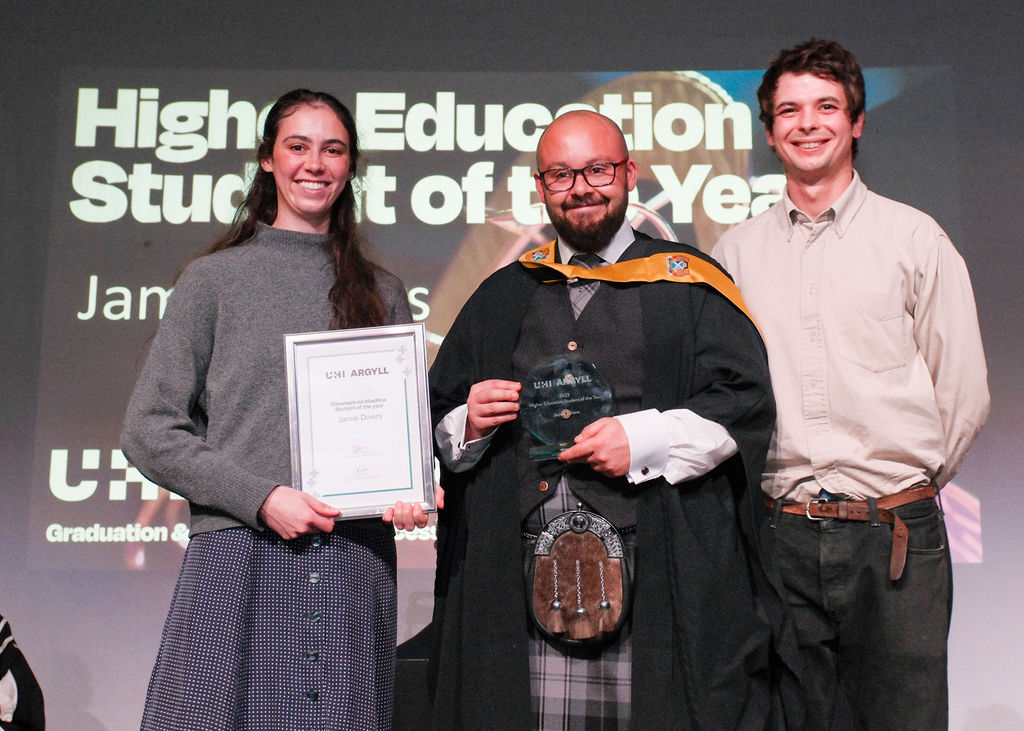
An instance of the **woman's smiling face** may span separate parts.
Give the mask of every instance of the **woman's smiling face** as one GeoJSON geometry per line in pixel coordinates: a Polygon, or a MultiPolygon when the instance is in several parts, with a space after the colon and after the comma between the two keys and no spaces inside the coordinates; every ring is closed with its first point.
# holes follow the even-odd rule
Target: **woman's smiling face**
{"type": "Polygon", "coordinates": [[[328,106],[301,104],[281,119],[271,157],[259,161],[262,169],[273,174],[277,190],[277,213],[273,227],[312,233],[326,233],[329,227],[332,207],[350,180],[349,136],[339,117],[328,106]]]}

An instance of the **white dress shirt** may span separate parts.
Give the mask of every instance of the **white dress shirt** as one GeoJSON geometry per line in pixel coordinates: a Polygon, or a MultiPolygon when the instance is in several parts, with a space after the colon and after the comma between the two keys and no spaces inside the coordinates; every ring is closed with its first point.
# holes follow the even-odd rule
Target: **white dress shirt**
{"type": "MultiPolygon", "coordinates": [[[[627,479],[635,485],[662,476],[671,484],[706,474],[738,451],[738,446],[722,425],[706,419],[687,409],[659,410],[649,409],[616,416],[626,433],[630,449],[630,462],[627,479]]],[[[477,463],[490,443],[490,435],[465,443],[464,438],[468,406],[462,405],[450,411],[438,425],[434,433],[445,465],[455,472],[468,470],[477,463]]],[[[634,232],[626,220],[608,245],[597,253],[607,263],[615,263],[635,240],[634,232]]],[[[558,243],[560,260],[566,263],[575,252],[559,238],[558,243]]]]}

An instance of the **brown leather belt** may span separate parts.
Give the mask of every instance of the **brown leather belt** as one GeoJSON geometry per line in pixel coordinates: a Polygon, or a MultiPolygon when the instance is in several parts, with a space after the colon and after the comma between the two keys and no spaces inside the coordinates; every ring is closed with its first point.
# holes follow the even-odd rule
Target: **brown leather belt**
{"type": "MultiPolygon", "coordinates": [[[[795,502],[784,502],[781,506],[782,512],[804,516],[811,520],[836,519],[893,524],[893,537],[889,571],[891,580],[895,581],[899,580],[905,567],[908,539],[908,530],[905,524],[892,509],[921,500],[935,498],[938,489],[932,484],[908,489],[870,501],[838,500],[822,500],[814,499],[803,503],[795,502]]],[[[768,508],[774,508],[776,501],[771,498],[765,497],[768,508]]]]}

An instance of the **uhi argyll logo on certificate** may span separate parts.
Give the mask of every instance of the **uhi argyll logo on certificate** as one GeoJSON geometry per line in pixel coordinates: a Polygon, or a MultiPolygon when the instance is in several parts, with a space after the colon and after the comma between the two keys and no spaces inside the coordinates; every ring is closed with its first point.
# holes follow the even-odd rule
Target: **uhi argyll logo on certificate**
{"type": "Polygon", "coordinates": [[[289,335],[284,336],[288,373],[293,485],[342,510],[342,520],[381,514],[398,500],[421,503],[426,511],[434,508],[432,458],[429,423],[425,337],[422,323],[289,335]]]}

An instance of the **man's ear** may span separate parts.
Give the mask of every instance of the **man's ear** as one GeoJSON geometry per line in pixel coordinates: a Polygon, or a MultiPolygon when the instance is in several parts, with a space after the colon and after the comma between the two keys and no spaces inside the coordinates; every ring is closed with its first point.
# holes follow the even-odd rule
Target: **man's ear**
{"type": "Polygon", "coordinates": [[[631,157],[626,161],[626,175],[627,191],[632,191],[635,189],[639,173],[638,163],[631,157]]]}
{"type": "Polygon", "coordinates": [[[853,138],[857,139],[861,137],[863,130],[864,123],[865,119],[865,112],[861,112],[857,120],[853,123],[852,128],[852,134],[853,138]]]}
{"type": "Polygon", "coordinates": [[[539,198],[541,202],[546,202],[545,199],[546,190],[543,185],[543,184],[539,175],[535,174],[534,177],[536,190],[539,198]]]}

